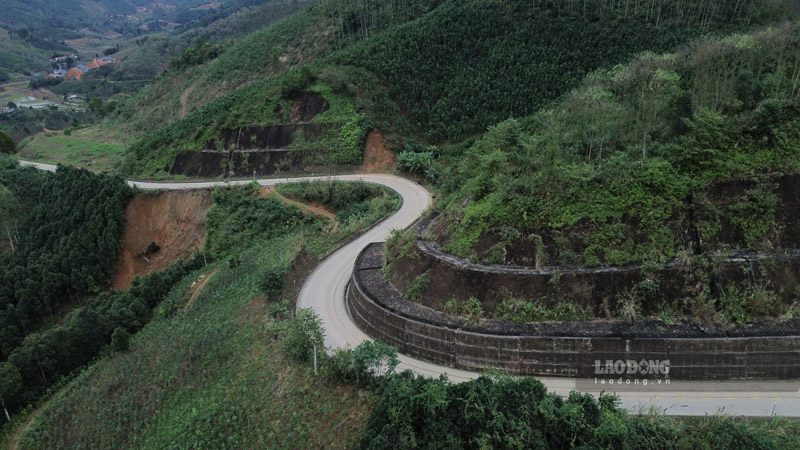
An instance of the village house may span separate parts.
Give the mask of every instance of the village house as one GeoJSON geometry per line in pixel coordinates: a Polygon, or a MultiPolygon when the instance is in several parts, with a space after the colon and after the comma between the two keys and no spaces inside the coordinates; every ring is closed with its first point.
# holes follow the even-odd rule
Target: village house
{"type": "Polygon", "coordinates": [[[61,56],[54,57],[51,61],[58,62],[56,63],[64,62],[68,59],[78,60],[79,58],[77,55],[73,54],[69,55],[61,56]]]}

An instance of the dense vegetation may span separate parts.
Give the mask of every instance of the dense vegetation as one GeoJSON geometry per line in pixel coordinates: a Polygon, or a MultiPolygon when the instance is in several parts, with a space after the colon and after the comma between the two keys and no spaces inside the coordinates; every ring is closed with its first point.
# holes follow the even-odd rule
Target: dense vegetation
{"type": "MultiPolygon", "coordinates": [[[[322,222],[274,199],[257,197],[259,190],[255,185],[215,190],[215,204],[208,214],[208,245],[219,258],[191,266],[194,270],[173,286],[157,279],[142,279],[134,287],[150,286],[163,297],[151,322],[130,339],[130,350],[101,359],[58,393],[20,444],[25,448],[58,446],[123,447],[238,448],[276,446],[298,448],[329,446],[350,447],[356,443],[372,399],[370,394],[315,376],[288,353],[282,343],[298,337],[289,322],[289,297],[295,287],[287,282],[287,274],[296,280],[313,267],[314,261],[370,222],[369,218],[333,231],[322,222]]],[[[137,305],[138,294],[134,290],[112,294],[127,297],[129,304],[137,305]]],[[[346,190],[370,191],[381,197],[384,192],[356,184],[346,190]]],[[[149,301],[136,307],[136,311],[150,311],[153,304],[149,301]]],[[[147,320],[122,315],[143,324],[147,320]]],[[[132,333],[138,328],[119,325],[132,333]]],[[[340,198],[338,185],[334,187],[334,196],[340,198]]],[[[383,217],[396,203],[378,215],[383,217]]],[[[300,334],[300,346],[306,342],[300,334]]]]}
{"type": "Polygon", "coordinates": [[[664,51],[684,38],[686,31],[675,32],[635,21],[597,20],[545,7],[537,7],[533,2],[444,2],[437,9],[418,20],[369,39],[333,58],[335,64],[348,66],[349,80],[368,96],[378,124],[383,127],[403,126],[404,131],[419,133],[431,142],[459,141],[509,117],[528,115],[580,82],[589,70],[616,63],[637,52],[647,49],[664,51]],[[397,114],[401,110],[406,123],[397,123],[397,114]],[[387,96],[392,102],[386,105],[383,96],[387,96]],[[380,86],[389,86],[385,93],[380,86]]]}
{"type": "Polygon", "coordinates": [[[285,205],[278,200],[272,198],[260,199],[253,196],[259,191],[257,185],[251,185],[246,188],[232,189],[215,188],[213,195],[215,203],[215,207],[211,209],[207,215],[208,248],[211,254],[219,257],[227,255],[233,255],[232,249],[238,246],[242,239],[250,241],[257,237],[264,239],[274,238],[286,234],[288,230],[303,226],[312,226],[315,222],[313,218],[304,214],[296,208],[285,205]]]}
{"type": "Polygon", "coordinates": [[[9,370],[19,374],[20,382],[16,388],[3,393],[8,408],[12,412],[37,401],[42,396],[52,394],[50,388],[63,382],[63,378],[95,360],[99,355],[126,349],[127,336],[135,333],[151,320],[153,308],[163,300],[173,285],[188,273],[203,265],[205,259],[198,257],[191,262],[175,264],[167,270],[136,278],[128,290],[104,292],[88,301],[84,306],[68,314],[56,326],[42,331],[30,333],[8,356],[6,364],[9,370]]]}
{"type": "Polygon", "coordinates": [[[559,266],[641,265],[641,281],[633,289],[603,300],[606,307],[565,315],[545,309],[539,301],[507,293],[496,310],[479,312],[480,301],[468,308],[466,300],[448,302],[453,313],[468,317],[483,314],[490,317],[522,321],[604,318],[632,321],[654,314],[665,323],[695,321],[710,324],[744,324],[760,318],[795,317],[796,289],[791,285],[778,285],[766,275],[767,270],[751,268],[748,276],[718,283],[719,260],[732,250],[767,251],[793,244],[780,232],[797,213],[783,183],[800,168],[800,109],[796,106],[800,87],[799,27],[789,24],[757,32],[696,41],[676,54],[645,53],[629,64],[594,73],[558,103],[521,120],[511,119],[494,126],[467,148],[401,147],[400,167],[442,181],[444,195],[437,206],[443,214],[428,239],[436,239],[447,252],[485,263],[548,266],[557,273],[559,266]],[[656,272],[668,260],[680,265],[685,282],[677,298],[664,298],[661,283],[676,281],[656,272]]]}
{"type": "Polygon", "coordinates": [[[149,163],[132,173],[151,174],[172,164],[178,150],[197,149],[226,129],[274,122],[273,106],[276,97],[286,94],[279,89],[291,75],[285,72],[306,64],[331,105],[343,104],[353,111],[348,119],[361,110],[366,116],[359,126],[397,132],[433,143],[462,141],[511,116],[526,117],[578,85],[587,73],[600,67],[609,68],[644,50],[665,51],[702,33],[740,28],[775,21],[793,14],[789,2],[779,1],[758,8],[708,2],[656,2],[647,6],[630,1],[630,10],[600,2],[476,2],[434,1],[369,3],[331,0],[321,3],[240,40],[201,68],[192,68],[163,77],[120,111],[120,119],[133,123],[133,128],[150,130],[172,123],[155,134],[148,135],[132,148],[125,170],[133,170],[136,160],[149,163]],[[174,123],[177,111],[195,112],[174,123]]]}
{"type": "MultiPolygon", "coordinates": [[[[619,265],[643,262],[648,269],[677,256],[694,265],[711,264],[701,254],[737,245],[757,251],[774,245],[776,211],[780,210],[775,177],[800,169],[800,26],[786,25],[751,34],[704,38],[674,53],[660,54],[696,35],[773,22],[796,13],[789,1],[737,2],[667,0],[500,2],[331,0],[256,33],[220,53],[199,41],[173,61],[172,70],[110,115],[109,123],[133,122],[144,138],[132,147],[123,169],[128,174],[152,174],[169,167],[178,151],[203,148],[225,129],[284,121],[294,99],[309,91],[323,94],[332,107],[317,120],[345,125],[325,142],[349,163],[371,127],[404,134],[397,144],[399,167],[441,184],[444,229],[436,237],[448,252],[488,263],[619,265]],[[723,179],[745,180],[748,188],[729,205],[711,198],[709,189],[723,179]],[[720,231],[730,223],[742,241],[725,241],[720,231]],[[511,248],[530,249],[527,255],[512,254],[511,248]],[[134,111],[143,105],[158,107],[153,111],[134,111]],[[641,50],[652,50],[622,65],[641,50]]],[[[338,447],[386,448],[797,448],[798,424],[777,420],[749,423],[721,417],[682,422],[656,415],[632,416],[617,407],[612,397],[571,394],[565,398],[549,393],[537,380],[489,375],[461,384],[390,373],[397,363],[395,351],[377,342],[325,355],[319,320],[307,309],[291,313],[291,291],[320,255],[395,208],[397,198],[370,185],[317,182],[279,187],[284,196],[324,205],[336,213],[337,228],[261,191],[257,185],[214,190],[215,207],[207,213],[208,257],[135,282],[130,291],[101,294],[53,328],[31,333],[0,325],[9,362],[0,364],[0,399],[13,410],[39,398],[57,379],[104,355],[56,396],[22,440],[23,447],[338,447]],[[315,348],[323,375],[311,374],[315,348]]],[[[39,176],[6,162],[0,178],[0,231],[9,235],[4,258],[0,302],[2,320],[52,315],[57,305],[39,302],[55,279],[73,300],[98,291],[107,268],[84,253],[91,243],[56,234],[69,251],[47,253],[17,235],[43,239],[52,234],[29,231],[57,223],[102,223],[102,253],[111,259],[115,224],[101,221],[118,213],[118,206],[102,207],[104,216],[74,206],[104,189],[74,189],[70,175],[90,184],[92,177],[75,170],[39,176]],[[47,264],[54,260],[78,269],[63,274],[47,264]],[[53,212],[30,207],[46,201],[53,212]],[[51,182],[54,189],[30,189],[51,182]]],[[[728,286],[711,299],[708,280],[696,280],[702,293],[664,306],[670,321],[703,308],[717,320],[742,325],[757,315],[796,314],[796,304],[787,311],[765,286],[744,290],[728,286]]],[[[507,299],[497,317],[518,321],[588,319],[568,303],[550,310],[525,299],[507,299]]],[[[647,277],[628,297],[628,320],[638,319],[637,302],[659,290],[647,277]]],[[[450,312],[481,320],[482,304],[476,299],[449,303],[450,312]]],[[[313,144],[293,142],[299,150],[313,144]]]]}
{"type": "Polygon", "coordinates": [[[711,251],[723,247],[719,241],[720,221],[735,214],[750,249],[769,245],[769,227],[760,226],[759,219],[772,219],[776,209],[773,177],[799,169],[800,112],[795,103],[800,92],[797,49],[798,26],[788,26],[752,34],[700,41],[678,54],[646,54],[628,65],[596,73],[558,104],[521,121],[511,120],[495,126],[472,146],[444,183],[449,196],[445,208],[453,217],[445,249],[457,254],[491,262],[504,262],[505,247],[515,240],[538,238],[550,249],[539,249],[541,264],[625,264],[644,261],[662,262],[682,251],[691,251],[679,230],[694,225],[711,251]],[[705,197],[707,188],[717,179],[745,178],[755,183],[741,205],[723,209],[705,197]],[[497,245],[478,254],[475,246],[490,234],[504,234],[497,245]],[[689,205],[695,211],[694,223],[686,225],[689,205]],[[466,197],[470,203],[463,209],[459,206],[466,197]]]}
{"type": "Polygon", "coordinates": [[[1,130],[0,131],[0,154],[12,154],[16,153],[16,145],[13,139],[8,134],[1,130]]]}
{"type": "MultiPolygon", "coordinates": [[[[444,379],[424,379],[406,373],[387,376],[397,364],[396,351],[380,343],[365,343],[354,349],[319,355],[321,376],[311,370],[313,344],[321,345],[321,332],[314,314],[301,309],[292,320],[285,301],[286,274],[303,275],[295,269],[307,251],[316,256],[330,250],[337,240],[319,239],[321,224],[278,202],[254,197],[254,185],[218,191],[210,222],[243,213],[264,233],[248,234],[245,227],[219,226],[209,230],[209,243],[219,249],[220,260],[200,265],[171,288],[168,274],[138,281],[129,292],[111,294],[139,299],[138,289],[150,286],[164,298],[151,322],[129,340],[129,350],[121,343],[118,352],[98,361],[55,395],[19,443],[25,448],[57,446],[195,447],[238,448],[251,446],[304,448],[317,447],[406,448],[543,447],[686,448],[743,445],[753,448],[793,448],[796,424],[776,419],[755,424],[718,417],[683,422],[657,415],[631,416],[617,407],[612,396],[599,398],[573,393],[566,399],[547,392],[543,385],[532,378],[514,379],[491,374],[467,383],[453,384],[444,379]],[[226,251],[217,242],[233,243],[226,251]]],[[[327,182],[283,187],[284,193],[321,200],[327,196],[327,182]]],[[[354,198],[371,187],[358,185],[339,191],[337,185],[329,198],[354,198]]],[[[149,316],[123,313],[119,316],[136,324],[124,330],[135,331],[149,316]]],[[[149,312],[153,297],[136,309],[149,312]]],[[[352,205],[337,202],[345,210],[352,205]]]]}
{"type": "Polygon", "coordinates": [[[133,192],[120,178],[95,175],[83,170],[62,166],[54,173],[20,168],[15,161],[4,157],[0,171],[0,226],[5,242],[0,258],[0,351],[4,362],[0,363],[8,378],[19,381],[2,385],[1,396],[5,407],[12,412],[35,401],[63,378],[92,361],[103,351],[123,348],[127,334],[136,332],[149,321],[152,309],[163,300],[173,284],[208,260],[200,257],[187,264],[179,263],[167,270],[136,279],[128,291],[102,292],[115,268],[124,221],[123,211],[133,192]]]}
{"type": "Polygon", "coordinates": [[[278,189],[283,194],[299,198],[306,202],[321,204],[332,209],[335,213],[337,221],[345,224],[367,222],[372,223],[396,207],[399,200],[398,195],[381,186],[372,184],[335,181],[328,182],[319,181],[315,182],[301,182],[283,185],[279,185],[278,189]]]}
{"type": "Polygon", "coordinates": [[[99,292],[104,288],[115,268],[124,224],[124,209],[132,194],[131,190],[121,179],[94,175],[84,170],[62,167],[54,174],[19,168],[13,160],[3,160],[0,176],[0,186],[4,186],[16,207],[12,207],[15,214],[4,219],[4,232],[12,249],[0,259],[2,283],[0,281],[0,354],[5,360],[22,341],[24,337],[41,325],[43,318],[57,314],[67,305],[99,292]]]}
{"type": "Polygon", "coordinates": [[[21,141],[27,137],[42,132],[45,128],[53,130],[60,130],[69,127],[70,125],[83,124],[90,120],[90,115],[84,112],[54,109],[49,108],[36,110],[25,108],[16,108],[12,112],[0,115],[0,129],[9,135],[17,142],[21,141]]]}
{"type": "Polygon", "coordinates": [[[796,425],[777,419],[751,425],[725,417],[714,417],[682,422],[656,414],[633,416],[618,408],[613,396],[601,395],[596,399],[590,395],[572,392],[565,398],[548,392],[542,383],[530,377],[516,379],[495,374],[486,374],[475,380],[454,385],[445,379],[428,379],[404,373],[389,377],[379,389],[381,396],[373,410],[366,429],[360,440],[360,449],[421,448],[456,449],[465,448],[523,448],[538,449],[571,448],[689,449],[708,448],[788,449],[798,445],[796,425]]]}

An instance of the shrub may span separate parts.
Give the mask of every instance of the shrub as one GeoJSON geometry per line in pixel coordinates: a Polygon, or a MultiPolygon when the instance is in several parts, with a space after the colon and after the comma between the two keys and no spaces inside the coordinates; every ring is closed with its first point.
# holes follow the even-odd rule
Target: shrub
{"type": "Polygon", "coordinates": [[[444,311],[450,314],[468,318],[470,322],[475,323],[479,322],[484,312],[482,303],[476,297],[470,297],[465,301],[453,298],[447,301],[444,306],[444,311]]]}
{"type": "Polygon", "coordinates": [[[430,281],[430,275],[428,270],[425,273],[418,275],[410,285],[406,291],[406,298],[411,301],[416,302],[420,300],[427,289],[430,281]]]}
{"type": "Polygon", "coordinates": [[[112,351],[117,352],[122,352],[127,351],[129,347],[130,337],[130,333],[122,327],[116,327],[111,336],[111,347],[112,351]]]}
{"type": "Polygon", "coordinates": [[[293,320],[288,323],[285,335],[282,342],[285,352],[298,361],[303,362],[307,362],[313,357],[315,348],[317,352],[324,352],[324,331],[322,327],[322,322],[313,310],[308,308],[299,308],[293,320]]]}
{"type": "Polygon", "coordinates": [[[283,289],[285,283],[285,279],[287,274],[285,270],[281,268],[271,268],[262,275],[260,286],[262,291],[268,298],[273,299],[279,295],[283,289]]]}

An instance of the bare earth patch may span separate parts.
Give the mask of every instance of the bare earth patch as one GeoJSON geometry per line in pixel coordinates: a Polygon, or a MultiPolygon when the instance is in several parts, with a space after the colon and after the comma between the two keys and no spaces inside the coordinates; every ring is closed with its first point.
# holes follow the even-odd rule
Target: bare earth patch
{"type": "Polygon", "coordinates": [[[202,248],[205,242],[205,234],[204,221],[206,212],[213,202],[210,191],[190,190],[192,191],[169,191],[153,195],[137,195],[126,208],[125,245],[120,256],[120,261],[112,284],[113,289],[126,289],[135,276],[166,268],[184,256],[188,256],[202,248]],[[151,241],[161,248],[157,251],[147,251],[151,241]]]}
{"type": "Polygon", "coordinates": [[[364,153],[364,164],[361,171],[363,173],[370,173],[385,172],[389,170],[393,170],[396,166],[396,159],[394,154],[390,148],[387,148],[384,135],[380,132],[372,131],[368,135],[364,153]]]}

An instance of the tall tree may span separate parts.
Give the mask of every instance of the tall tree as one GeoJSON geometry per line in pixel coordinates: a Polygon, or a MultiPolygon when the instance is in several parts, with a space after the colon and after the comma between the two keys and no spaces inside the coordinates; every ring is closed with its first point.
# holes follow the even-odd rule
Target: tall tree
{"type": "Polygon", "coordinates": [[[22,379],[17,369],[11,364],[7,362],[0,363],[0,403],[1,403],[7,420],[10,420],[10,416],[6,406],[6,399],[10,400],[19,392],[22,387],[22,379]]]}
{"type": "Polygon", "coordinates": [[[1,130],[0,131],[0,153],[12,154],[16,153],[16,145],[12,138],[8,134],[1,130]]]}

